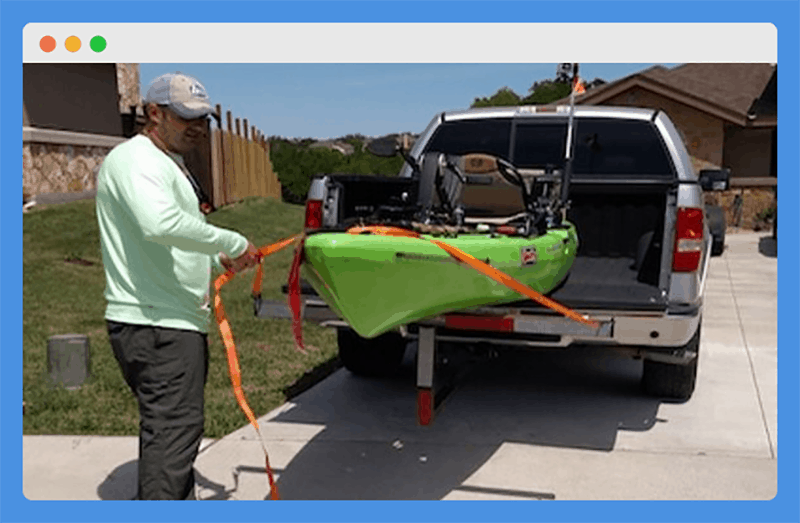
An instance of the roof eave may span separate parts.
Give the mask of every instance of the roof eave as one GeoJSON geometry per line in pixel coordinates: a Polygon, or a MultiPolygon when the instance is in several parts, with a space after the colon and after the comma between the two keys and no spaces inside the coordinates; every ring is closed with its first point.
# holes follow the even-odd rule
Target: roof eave
{"type": "Polygon", "coordinates": [[[597,93],[588,93],[575,103],[588,104],[600,104],[634,87],[640,87],[665,97],[719,118],[725,121],[741,126],[752,126],[753,124],[746,114],[731,110],[720,106],[661,83],[653,79],[639,75],[635,75],[597,93]]]}

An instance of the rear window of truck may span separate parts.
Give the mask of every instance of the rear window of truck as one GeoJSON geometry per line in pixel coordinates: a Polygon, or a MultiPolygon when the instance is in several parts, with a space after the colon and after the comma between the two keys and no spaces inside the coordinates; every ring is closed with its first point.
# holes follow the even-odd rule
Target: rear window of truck
{"type": "Polygon", "coordinates": [[[510,140],[512,125],[512,118],[502,119],[460,120],[444,122],[435,132],[426,148],[427,152],[438,152],[455,155],[461,155],[471,153],[481,153],[494,155],[509,160],[510,140]]]}
{"type": "Polygon", "coordinates": [[[579,122],[577,129],[576,147],[573,171],[576,176],[626,176],[630,175],[660,177],[669,177],[673,175],[673,167],[664,144],[653,123],[649,121],[605,119],[587,119],[579,122]]]}
{"type": "MultiPolygon", "coordinates": [[[[521,168],[564,167],[567,126],[567,119],[544,119],[536,121],[521,119],[514,122],[510,118],[500,119],[460,120],[446,122],[439,127],[426,148],[427,151],[451,154],[480,153],[492,154],[508,160],[521,168]],[[512,129],[515,137],[512,142],[512,129]]],[[[652,122],[648,121],[598,118],[583,118],[578,120],[573,174],[579,178],[599,176],[608,177],[621,176],[672,177],[674,171],[665,146],[652,122]]]]}

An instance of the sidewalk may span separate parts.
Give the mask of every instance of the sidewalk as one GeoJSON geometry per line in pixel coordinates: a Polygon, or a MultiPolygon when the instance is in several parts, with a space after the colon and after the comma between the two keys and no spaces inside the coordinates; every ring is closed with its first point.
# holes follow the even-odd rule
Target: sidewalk
{"type": "MultiPolygon", "coordinates": [[[[288,403],[259,419],[284,499],[375,499],[395,490],[406,499],[418,499],[409,485],[418,484],[431,499],[770,499],[777,487],[777,265],[775,242],[765,233],[728,234],[726,253],[710,261],[698,391],[687,404],[670,404],[636,396],[624,383],[617,388],[591,389],[592,383],[561,384],[529,391],[532,397],[554,402],[541,411],[526,403],[533,421],[521,419],[517,410],[485,403],[496,388],[459,392],[431,428],[414,427],[413,392],[404,383],[355,380],[343,369],[288,403]],[[394,486],[382,488],[378,469],[396,471],[394,486]],[[490,412],[491,427],[468,413],[490,412]],[[591,422],[591,431],[582,422],[582,415],[599,417],[591,422]],[[438,455],[448,462],[424,466],[438,455]],[[606,429],[609,441],[594,441],[606,429]],[[549,412],[561,408],[560,419],[549,412]]],[[[23,493],[28,499],[51,500],[131,499],[135,492],[138,443],[136,437],[60,436],[23,436],[23,493]]],[[[245,426],[219,440],[205,440],[197,462],[199,499],[266,499],[267,489],[263,452],[253,429],[245,426]]],[[[615,362],[622,376],[635,376],[633,364],[615,362]]],[[[508,384],[515,393],[526,393],[524,382],[508,384]]]]}

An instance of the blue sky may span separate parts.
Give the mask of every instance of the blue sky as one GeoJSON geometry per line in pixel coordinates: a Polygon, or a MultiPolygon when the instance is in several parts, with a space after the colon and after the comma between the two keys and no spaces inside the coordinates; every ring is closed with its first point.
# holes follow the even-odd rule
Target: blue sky
{"type": "MultiPolygon", "coordinates": [[[[369,137],[400,132],[421,132],[437,111],[468,108],[476,97],[490,96],[500,88],[509,87],[521,96],[526,96],[531,85],[536,81],[555,77],[557,64],[418,64],[381,63],[377,64],[305,64],[164,64],[142,63],[140,67],[143,96],[151,80],[161,74],[178,71],[194,76],[205,85],[213,103],[222,105],[223,111],[232,111],[233,117],[245,118],[268,136],[325,139],[360,133],[369,137]]],[[[610,82],[653,65],[632,63],[607,64],[580,64],[580,76],[588,81],[598,77],[610,82]]],[[[669,67],[677,64],[662,64],[669,67]]]]}

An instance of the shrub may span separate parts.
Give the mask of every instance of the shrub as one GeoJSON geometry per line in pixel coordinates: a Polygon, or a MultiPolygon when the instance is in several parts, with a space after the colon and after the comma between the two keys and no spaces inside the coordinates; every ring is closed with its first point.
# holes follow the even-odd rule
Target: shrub
{"type": "Polygon", "coordinates": [[[756,220],[763,222],[768,222],[772,221],[775,217],[777,212],[775,207],[771,206],[770,207],[763,209],[756,214],[756,220]]]}
{"type": "Polygon", "coordinates": [[[312,179],[317,176],[327,174],[350,174],[397,175],[403,163],[402,157],[383,158],[374,156],[364,149],[362,140],[350,137],[347,142],[354,146],[354,152],[349,155],[324,147],[310,148],[307,140],[296,144],[283,139],[275,139],[270,145],[270,157],[273,167],[282,186],[282,197],[286,203],[304,204],[312,179]]]}

